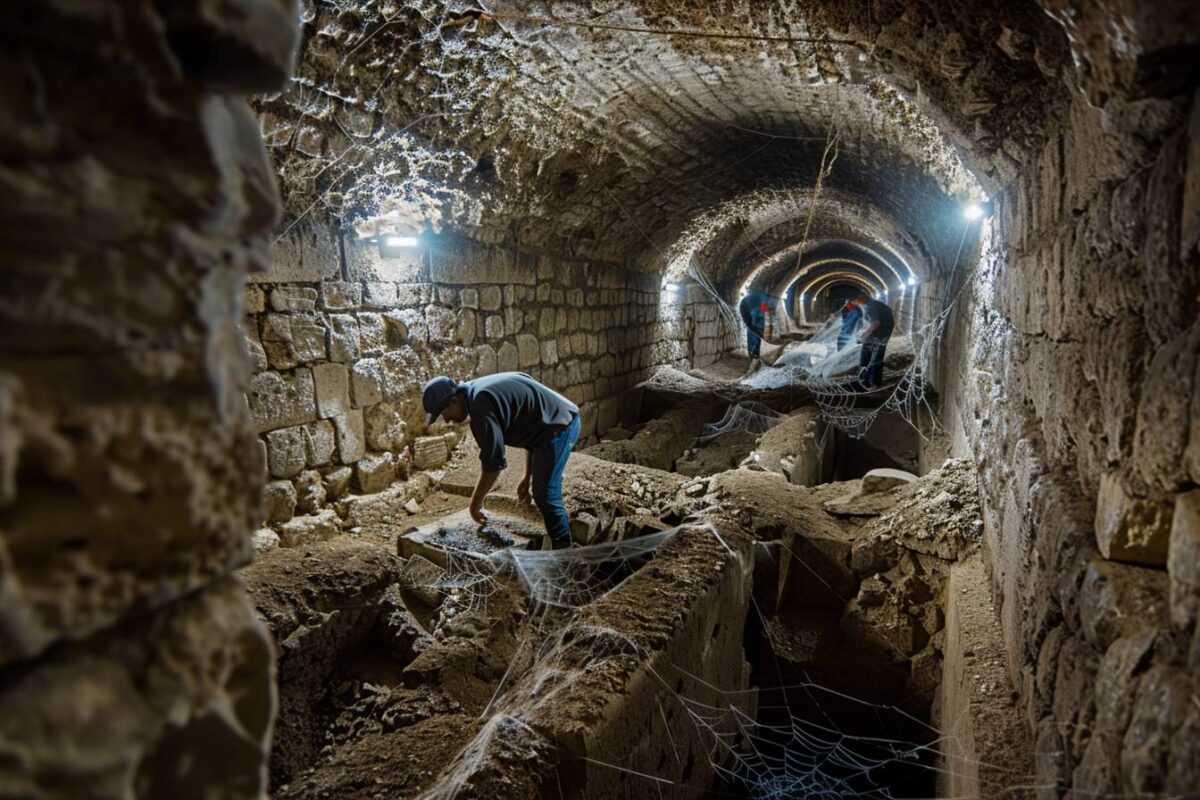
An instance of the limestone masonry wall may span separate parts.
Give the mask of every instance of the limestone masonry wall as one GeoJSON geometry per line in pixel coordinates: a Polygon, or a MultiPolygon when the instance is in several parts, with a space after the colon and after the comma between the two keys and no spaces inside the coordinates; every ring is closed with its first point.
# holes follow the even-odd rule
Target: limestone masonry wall
{"type": "Polygon", "coordinates": [[[263,475],[255,431],[243,399],[249,369],[237,331],[243,276],[263,260],[278,217],[278,194],[256,119],[241,96],[276,89],[289,74],[297,41],[295,3],[284,0],[245,0],[233,15],[204,2],[47,2],[7,6],[0,46],[6,57],[0,70],[0,247],[5,255],[0,281],[0,795],[26,798],[263,797],[275,704],[273,643],[232,572],[249,561],[263,475]]]}
{"type": "Polygon", "coordinates": [[[1200,380],[1197,372],[1200,337],[1196,303],[1200,282],[1200,110],[1189,91],[1168,97],[1114,96],[1100,110],[1078,93],[1051,126],[1042,152],[1023,166],[1020,178],[996,198],[992,249],[982,255],[968,312],[958,314],[948,340],[951,369],[945,407],[958,452],[978,457],[985,510],[985,552],[997,593],[1012,676],[1036,739],[1038,780],[1044,797],[1062,797],[1071,787],[1087,796],[1188,795],[1200,784],[1200,707],[1192,701],[1200,688],[1200,637],[1196,623],[1200,590],[1200,380]]]}
{"type": "Polygon", "coordinates": [[[581,405],[583,441],[634,415],[633,396],[624,394],[660,365],[703,366],[734,345],[714,306],[695,285],[665,293],[657,277],[605,264],[543,255],[525,255],[459,238],[429,237],[408,255],[382,258],[378,247],[329,226],[298,227],[276,242],[271,268],[252,276],[245,290],[243,329],[254,370],[248,393],[249,407],[261,439],[271,483],[267,487],[267,522],[284,524],[297,510],[310,512],[348,492],[375,493],[413,471],[441,467],[457,440],[455,433],[425,435],[420,397],[422,383],[439,372],[464,380],[501,371],[524,370],[581,405]]]}

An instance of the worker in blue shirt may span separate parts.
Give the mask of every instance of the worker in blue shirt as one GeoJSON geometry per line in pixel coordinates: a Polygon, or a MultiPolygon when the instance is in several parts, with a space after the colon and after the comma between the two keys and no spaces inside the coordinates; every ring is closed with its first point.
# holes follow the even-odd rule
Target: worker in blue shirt
{"type": "Polygon", "coordinates": [[[859,380],[865,388],[879,387],[882,383],[883,366],[887,345],[894,328],[894,316],[891,308],[886,304],[863,293],[858,299],[863,308],[863,314],[866,326],[858,339],[862,344],[859,380]]]}
{"type": "Polygon", "coordinates": [[[747,330],[747,352],[752,359],[760,359],[761,343],[764,338],[769,338],[771,334],[771,315],[774,304],[774,298],[758,290],[750,290],[741,300],[739,304],[739,312],[747,330]]]}
{"type": "Polygon", "coordinates": [[[569,547],[571,543],[569,520],[563,501],[562,475],[570,453],[580,434],[579,409],[574,403],[524,373],[506,372],[459,383],[446,376],[435,377],[423,386],[422,395],[428,425],[440,416],[444,421],[460,423],[469,419],[471,432],[479,446],[482,471],[471,497],[470,516],[480,525],[486,524],[488,517],[484,510],[484,499],[494,486],[502,470],[506,468],[505,446],[524,448],[527,452],[524,476],[518,485],[518,496],[526,501],[531,495],[541,513],[554,549],[569,547]]]}
{"type": "Polygon", "coordinates": [[[854,338],[855,332],[863,316],[863,305],[857,299],[847,301],[841,310],[834,315],[841,318],[841,326],[837,341],[837,349],[841,352],[854,338]]]}

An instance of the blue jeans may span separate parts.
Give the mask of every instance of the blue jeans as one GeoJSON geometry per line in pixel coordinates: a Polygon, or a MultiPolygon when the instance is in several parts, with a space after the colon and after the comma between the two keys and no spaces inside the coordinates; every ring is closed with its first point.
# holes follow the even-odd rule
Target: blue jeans
{"type": "Polygon", "coordinates": [[[872,338],[865,341],[862,346],[859,380],[867,387],[879,386],[882,384],[883,366],[887,345],[887,339],[880,340],[872,338]]]}
{"type": "Polygon", "coordinates": [[[547,532],[552,542],[556,544],[569,544],[571,540],[568,516],[563,502],[562,487],[562,475],[570,453],[578,438],[580,431],[580,420],[577,415],[568,426],[557,433],[549,443],[530,451],[531,465],[531,490],[535,503],[542,514],[547,532]]]}
{"type": "Polygon", "coordinates": [[[747,349],[748,355],[752,358],[758,358],[760,354],[762,340],[760,334],[753,328],[747,325],[747,349]]]}

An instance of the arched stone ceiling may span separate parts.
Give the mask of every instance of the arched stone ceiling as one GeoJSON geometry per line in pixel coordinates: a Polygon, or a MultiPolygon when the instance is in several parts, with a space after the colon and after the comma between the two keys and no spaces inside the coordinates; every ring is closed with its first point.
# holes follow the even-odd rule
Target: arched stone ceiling
{"type": "MultiPolygon", "coordinates": [[[[913,274],[928,280],[937,262],[917,238],[876,207],[832,189],[823,189],[809,220],[811,191],[770,190],[747,193],[694,218],[669,254],[668,275],[684,274],[693,260],[724,296],[731,299],[747,284],[769,291],[778,291],[785,272],[798,266],[803,245],[803,262],[840,254],[859,260],[867,259],[896,278],[913,274]]],[[[942,257],[949,260],[955,253],[948,251],[950,237],[942,235],[937,240],[948,250],[942,257]]],[[[956,207],[951,216],[961,221],[956,207]]]]}
{"type": "Polygon", "coordinates": [[[866,247],[850,242],[835,240],[816,243],[812,249],[806,248],[802,258],[798,258],[798,252],[782,251],[762,273],[760,284],[774,294],[783,294],[795,281],[811,279],[815,275],[843,265],[853,266],[872,276],[874,284],[881,289],[891,289],[907,284],[910,274],[903,264],[897,264],[866,247]]]}
{"type": "MultiPolygon", "coordinates": [[[[840,132],[837,157],[822,190],[840,201],[809,234],[836,239],[838,227],[860,229],[850,240],[897,249],[926,269],[938,269],[957,240],[951,212],[967,194],[1003,184],[1025,152],[1039,144],[1039,116],[1060,87],[1056,79],[1066,52],[1060,29],[1029,0],[984,2],[951,11],[925,0],[678,2],[647,0],[464,3],[439,0],[306,0],[303,54],[289,90],[257,101],[266,137],[279,168],[291,223],[316,216],[348,220],[393,211],[416,226],[461,228],[477,238],[662,269],[699,218],[750,192],[811,192],[831,129],[840,132]],[[864,221],[877,220],[890,230],[863,236],[864,221]],[[706,31],[710,36],[662,35],[655,30],[706,31]]],[[[750,237],[727,251],[736,272],[788,239],[806,204],[780,203],[769,241],[750,237]]]]}

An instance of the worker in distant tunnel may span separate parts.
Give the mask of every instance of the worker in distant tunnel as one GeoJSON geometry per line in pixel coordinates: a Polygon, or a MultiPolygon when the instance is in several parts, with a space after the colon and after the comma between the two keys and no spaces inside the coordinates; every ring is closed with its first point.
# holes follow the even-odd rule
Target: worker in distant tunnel
{"type": "Polygon", "coordinates": [[[837,347],[838,351],[845,349],[851,342],[862,319],[864,304],[857,298],[846,301],[841,309],[830,316],[828,322],[832,322],[840,316],[840,329],[837,339],[837,347]]]}
{"type": "Polygon", "coordinates": [[[863,318],[866,325],[857,339],[862,343],[860,362],[859,382],[866,388],[878,387],[882,384],[883,366],[887,345],[894,328],[894,316],[891,308],[886,304],[864,293],[860,294],[857,300],[863,311],[863,318]]]}
{"type": "Polygon", "coordinates": [[[739,304],[739,312],[747,330],[747,353],[753,359],[760,359],[761,345],[763,339],[771,337],[771,315],[774,304],[774,299],[759,290],[750,290],[741,300],[739,304]]]}
{"type": "Polygon", "coordinates": [[[460,423],[469,419],[471,431],[479,447],[482,470],[472,495],[469,509],[472,519],[481,525],[487,522],[484,500],[507,465],[504,447],[511,446],[527,450],[524,475],[518,486],[518,497],[527,501],[531,495],[541,513],[554,549],[569,547],[571,543],[569,520],[563,501],[562,475],[570,453],[580,434],[579,408],[571,401],[524,373],[505,372],[459,383],[446,376],[435,377],[422,387],[423,405],[429,425],[439,416],[447,422],[460,423]]]}

